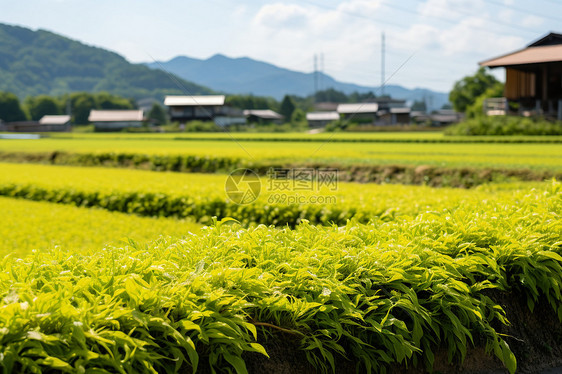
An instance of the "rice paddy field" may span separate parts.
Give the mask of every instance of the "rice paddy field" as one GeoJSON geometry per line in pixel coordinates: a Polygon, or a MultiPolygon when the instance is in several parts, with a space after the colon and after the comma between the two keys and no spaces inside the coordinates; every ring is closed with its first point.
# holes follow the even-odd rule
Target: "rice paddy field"
{"type": "Polygon", "coordinates": [[[56,134],[36,140],[0,140],[0,366],[4,372],[178,373],[304,373],[535,372],[560,365],[562,356],[562,186],[553,177],[562,171],[562,138],[451,138],[435,133],[331,134],[234,134],[143,134],[114,134],[56,134]],[[321,186],[318,171],[340,169],[366,175],[361,183],[330,179],[321,186]],[[267,170],[308,170],[319,179],[301,180],[293,173],[272,178],[267,170]],[[252,180],[228,179],[233,169],[245,166],[258,172],[252,180]],[[392,178],[389,170],[400,169],[412,178],[392,178]],[[250,199],[236,201],[231,192],[251,193],[250,199]],[[470,181],[456,189],[445,177],[470,181]]]}
{"type": "Polygon", "coordinates": [[[523,143],[515,142],[470,142],[441,142],[437,140],[454,140],[439,134],[430,133],[412,134],[383,134],[374,135],[326,134],[308,135],[234,134],[199,135],[195,136],[162,134],[80,134],[73,138],[53,137],[34,140],[0,140],[0,152],[34,152],[107,153],[165,155],[188,155],[217,158],[242,159],[250,163],[318,163],[344,165],[428,165],[443,167],[486,167],[562,171],[562,148],[559,143],[552,143],[543,137],[519,137],[523,143]],[[415,136],[422,140],[436,140],[431,143],[414,142],[415,136]],[[298,138],[305,141],[293,141],[298,138]]]}

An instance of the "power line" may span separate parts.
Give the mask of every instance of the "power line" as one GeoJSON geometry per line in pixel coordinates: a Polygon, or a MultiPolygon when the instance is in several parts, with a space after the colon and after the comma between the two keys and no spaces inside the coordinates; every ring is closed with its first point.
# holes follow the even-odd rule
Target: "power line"
{"type": "Polygon", "coordinates": [[[307,3],[316,7],[325,9],[335,11],[339,13],[358,18],[365,19],[371,21],[375,21],[384,24],[396,26],[400,28],[404,28],[405,27],[401,24],[390,22],[387,20],[381,19],[377,19],[358,13],[351,12],[342,10],[335,7],[322,4],[307,0],[301,0],[301,2],[307,3]]]}
{"type": "Polygon", "coordinates": [[[548,15],[544,15],[530,10],[517,7],[511,5],[507,5],[496,1],[494,0],[484,0],[487,2],[494,5],[502,7],[510,8],[519,12],[526,14],[531,14],[540,17],[545,18],[559,22],[562,22],[562,18],[553,17],[548,15]]]}
{"type": "Polygon", "coordinates": [[[562,5],[559,1],[555,0],[543,0],[548,2],[559,6],[562,5]]]}
{"type": "MultiPolygon", "coordinates": [[[[417,15],[421,15],[421,13],[416,10],[407,9],[398,6],[394,3],[389,3],[385,2],[381,5],[401,11],[417,15]]],[[[520,31],[525,30],[535,32],[536,30],[528,28],[522,27],[519,25],[515,25],[497,20],[493,20],[494,24],[500,24],[514,29],[520,32],[520,31]]],[[[452,24],[458,24],[458,21],[430,14],[425,14],[423,16],[441,20],[442,21],[452,24]]],[[[495,32],[488,28],[475,26],[468,26],[473,29],[479,29],[480,31],[491,32],[495,32]]],[[[474,14],[466,12],[462,12],[457,9],[453,12],[470,16],[475,16],[474,14]]],[[[441,7],[440,9],[450,11],[449,9],[445,9],[441,7]]],[[[425,1],[423,0],[417,0],[420,1],[425,1]]]]}
{"type": "MultiPolygon", "coordinates": [[[[333,11],[353,17],[367,20],[383,24],[395,26],[405,30],[406,26],[404,24],[400,24],[386,20],[378,19],[358,13],[342,10],[336,7],[318,3],[308,0],[300,0],[302,2],[321,8],[333,11]]],[[[521,33],[526,31],[536,33],[536,30],[505,22],[496,20],[493,20],[494,24],[499,24],[517,31],[521,33]]],[[[381,5],[403,12],[419,16],[421,15],[419,11],[405,8],[396,5],[396,3],[382,2],[381,5]]],[[[497,31],[494,31],[489,28],[472,25],[465,25],[471,29],[493,34],[497,34],[497,31]]],[[[423,16],[436,19],[452,24],[458,24],[458,21],[430,14],[423,16]]],[[[471,16],[475,16],[474,14],[455,10],[458,14],[462,14],[471,16]]],[[[447,11],[451,11],[448,8],[447,11]]]]}
{"type": "MultiPolygon", "coordinates": [[[[500,20],[494,19],[494,23],[497,24],[512,28],[518,31],[525,30],[527,30],[531,32],[535,32],[536,30],[528,28],[522,27],[520,25],[516,25],[506,22],[504,22],[500,20]]],[[[470,12],[463,11],[459,9],[455,9],[454,12],[460,15],[473,16],[475,16],[475,14],[470,12]]],[[[447,9],[443,7],[438,7],[439,9],[447,11],[452,11],[449,9],[447,9]]],[[[423,2],[426,0],[418,0],[417,1],[423,2]]]]}

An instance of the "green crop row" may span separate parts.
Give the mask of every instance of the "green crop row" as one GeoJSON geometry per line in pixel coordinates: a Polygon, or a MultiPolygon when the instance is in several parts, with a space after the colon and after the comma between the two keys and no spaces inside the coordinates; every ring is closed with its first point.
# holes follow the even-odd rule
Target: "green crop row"
{"type": "Polygon", "coordinates": [[[477,344],[500,359],[511,374],[515,372],[518,362],[509,345],[509,338],[497,330],[508,323],[506,312],[490,295],[498,291],[524,298],[531,310],[542,297],[550,303],[550,314],[562,316],[562,188],[555,182],[548,188],[463,206],[448,212],[425,212],[414,217],[404,216],[388,222],[376,220],[366,225],[350,222],[344,226],[321,227],[302,222],[295,230],[258,226],[247,230],[230,221],[216,223],[201,234],[174,240],[160,239],[149,247],[132,244],[123,248],[108,248],[88,255],[57,250],[35,254],[22,259],[4,258],[0,265],[0,366],[6,372],[118,372],[159,373],[188,372],[247,373],[249,364],[267,354],[268,343],[285,344],[296,342],[310,363],[319,373],[336,372],[342,363],[357,365],[357,372],[382,372],[397,365],[432,368],[437,350],[445,347],[452,362],[463,360],[469,348],[477,344]]]}
{"type": "Polygon", "coordinates": [[[479,169],[517,170],[528,169],[536,171],[562,172],[562,167],[559,161],[562,156],[562,148],[557,144],[441,144],[393,143],[389,142],[373,143],[333,143],[329,137],[323,142],[266,142],[244,141],[234,139],[230,142],[213,140],[185,141],[177,141],[167,138],[151,140],[103,137],[80,139],[62,139],[50,138],[34,140],[0,140],[0,152],[18,157],[18,153],[46,154],[47,159],[54,156],[55,161],[60,157],[61,162],[66,158],[70,161],[75,153],[93,154],[80,162],[93,164],[100,163],[143,164],[147,158],[152,160],[152,155],[166,156],[160,162],[156,161],[154,165],[166,170],[189,170],[193,167],[203,170],[214,171],[223,167],[227,169],[234,165],[238,166],[237,159],[245,166],[278,165],[284,166],[317,164],[351,168],[357,166],[406,165],[411,167],[428,166],[436,168],[457,169],[473,168],[479,169]],[[105,154],[97,159],[96,153],[105,154]],[[159,166],[163,163],[171,166],[159,166]]]}
{"type": "Polygon", "coordinates": [[[245,224],[254,223],[295,226],[304,219],[316,224],[343,224],[352,217],[363,223],[375,217],[391,218],[398,215],[415,214],[429,210],[439,210],[451,208],[468,201],[479,201],[497,194],[510,194],[509,191],[492,192],[488,190],[433,189],[425,186],[379,185],[363,185],[339,182],[333,192],[326,188],[310,191],[274,190],[267,179],[262,180],[261,195],[252,204],[240,205],[228,199],[225,190],[226,176],[204,174],[156,173],[150,171],[19,164],[0,164],[0,195],[19,198],[88,207],[99,207],[107,210],[146,216],[191,217],[204,224],[210,223],[213,217],[223,218],[232,217],[245,224]],[[290,200],[295,197],[303,198],[303,202],[290,200]]]}
{"type": "Polygon", "coordinates": [[[239,167],[241,160],[234,158],[227,158],[190,155],[148,155],[140,153],[71,153],[54,151],[56,152],[31,153],[23,152],[9,152],[0,153],[0,160],[14,162],[31,162],[81,166],[97,166],[126,167],[152,170],[157,171],[198,172],[204,172],[211,173],[219,171],[233,170],[239,167]]]}
{"type": "Polygon", "coordinates": [[[0,161],[38,163],[46,163],[55,165],[96,166],[142,169],[156,171],[191,172],[213,173],[218,172],[228,172],[240,168],[248,168],[261,175],[265,175],[273,168],[333,168],[338,169],[340,180],[365,183],[395,183],[421,185],[428,185],[436,187],[457,187],[470,188],[481,184],[512,179],[527,181],[539,181],[552,178],[562,179],[562,173],[548,170],[533,170],[526,168],[503,169],[496,167],[481,168],[402,165],[364,165],[342,164],[337,161],[327,162],[292,162],[284,163],[276,161],[251,161],[236,158],[173,154],[167,155],[156,154],[152,155],[132,153],[71,153],[54,151],[50,153],[5,152],[0,154],[0,161]]]}
{"type": "Polygon", "coordinates": [[[21,256],[33,250],[43,250],[58,246],[64,249],[71,249],[75,251],[98,249],[108,245],[122,245],[130,239],[140,242],[152,241],[162,235],[181,237],[189,232],[199,232],[201,226],[187,220],[182,220],[162,218],[142,217],[97,209],[90,209],[42,202],[18,200],[0,197],[0,210],[2,214],[2,222],[0,226],[0,257],[10,253],[21,256]]]}
{"type": "Polygon", "coordinates": [[[59,139],[101,139],[138,140],[155,140],[216,141],[273,142],[308,142],[315,143],[328,141],[338,143],[378,143],[382,142],[397,143],[562,143],[562,136],[542,136],[538,135],[526,136],[473,136],[467,137],[465,133],[459,133],[455,136],[445,136],[441,130],[437,129],[435,131],[429,132],[363,132],[359,133],[347,132],[310,134],[302,133],[230,133],[226,132],[189,134],[167,133],[138,134],[122,133],[105,134],[101,133],[56,133],[48,134],[49,137],[59,139]]]}

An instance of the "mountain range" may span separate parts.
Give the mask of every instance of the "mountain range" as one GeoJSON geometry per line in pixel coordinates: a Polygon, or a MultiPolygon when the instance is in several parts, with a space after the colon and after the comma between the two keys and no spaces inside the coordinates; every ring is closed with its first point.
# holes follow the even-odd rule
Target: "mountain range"
{"type": "MultiPolygon", "coordinates": [[[[207,59],[198,59],[185,56],[180,56],[164,62],[158,61],[146,64],[151,68],[165,70],[182,78],[221,92],[240,94],[251,94],[259,96],[271,96],[280,101],[286,93],[301,96],[308,96],[314,92],[314,72],[304,73],[287,69],[246,57],[238,58],[230,58],[219,53],[207,59]]],[[[397,85],[386,85],[383,92],[395,98],[404,99],[411,102],[424,100],[431,109],[438,109],[448,102],[448,94],[422,88],[410,89],[397,85]]],[[[381,94],[380,87],[363,86],[351,83],[339,82],[327,74],[318,73],[318,79],[324,89],[331,88],[349,94],[353,92],[365,93],[371,91],[377,95],[381,94]]]]}
{"type": "Polygon", "coordinates": [[[165,72],[148,68],[142,64],[132,64],[116,53],[100,48],[89,46],[77,41],[43,30],[34,31],[23,27],[0,24],[0,91],[8,91],[16,94],[20,99],[41,94],[56,96],[66,93],[78,91],[96,92],[105,91],[128,98],[131,97],[136,99],[150,97],[162,99],[165,94],[176,93],[183,93],[178,84],[187,88],[192,92],[202,94],[211,93],[211,89],[174,77],[173,79],[165,72]]]}
{"type": "MultiPolygon", "coordinates": [[[[249,58],[232,58],[219,54],[205,60],[180,56],[165,62],[154,62],[134,65],[118,54],[98,47],[94,47],[45,30],[32,30],[27,28],[0,23],[0,91],[13,92],[21,99],[42,94],[55,96],[78,91],[95,92],[106,91],[112,94],[135,99],[154,98],[160,100],[167,94],[207,94],[219,92],[231,94],[252,94],[256,96],[269,96],[280,100],[286,94],[308,96],[314,92],[314,74],[294,71],[249,58]]],[[[387,85],[384,92],[393,97],[410,101],[425,100],[431,109],[440,107],[448,101],[448,94],[424,89],[409,89],[395,85],[387,85]]],[[[379,88],[340,82],[325,74],[321,74],[319,79],[324,89],[332,88],[348,94],[354,92],[365,93],[371,91],[380,96],[379,88]]]]}

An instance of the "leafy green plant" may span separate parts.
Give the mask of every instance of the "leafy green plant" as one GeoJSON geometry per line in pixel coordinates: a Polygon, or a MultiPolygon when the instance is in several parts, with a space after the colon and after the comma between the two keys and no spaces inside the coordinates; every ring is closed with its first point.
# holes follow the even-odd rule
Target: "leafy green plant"
{"type": "MultiPolygon", "coordinates": [[[[31,200],[99,208],[111,211],[147,216],[184,218],[189,217],[203,224],[210,224],[213,217],[223,218],[228,217],[235,218],[245,225],[256,223],[281,226],[288,225],[293,227],[303,220],[316,224],[345,224],[347,220],[353,218],[360,222],[367,222],[377,216],[386,221],[405,214],[417,214],[427,210],[448,208],[469,201],[477,201],[488,197],[490,193],[511,195],[512,191],[468,191],[456,189],[444,189],[438,190],[427,187],[388,185],[361,185],[360,193],[357,184],[339,182],[335,191],[324,189],[316,191],[284,191],[268,190],[268,180],[262,180],[261,196],[252,204],[240,205],[227,199],[225,188],[226,175],[155,173],[149,171],[38,165],[0,164],[0,195],[31,200]],[[274,196],[281,193],[297,193],[305,199],[303,203],[277,201],[274,196]],[[330,202],[326,204],[318,203],[318,198],[331,197],[330,202]]],[[[162,158],[162,164],[180,162],[169,158],[162,158]]]]}
{"type": "Polygon", "coordinates": [[[529,118],[510,116],[480,116],[449,127],[445,130],[445,135],[467,136],[465,135],[476,136],[485,136],[526,135],[539,136],[550,135],[562,135],[562,123],[558,122],[553,122],[538,118],[529,118]]]}
{"type": "Polygon", "coordinates": [[[544,188],[460,206],[456,210],[430,211],[362,224],[352,221],[342,226],[321,227],[303,221],[294,229],[262,226],[245,229],[232,220],[216,221],[201,234],[176,239],[162,238],[147,246],[132,243],[122,248],[109,247],[89,254],[57,250],[38,252],[24,258],[5,257],[0,264],[0,365],[5,371],[34,372],[42,371],[193,372],[206,367],[212,372],[247,373],[245,351],[267,354],[262,343],[288,334],[295,338],[311,364],[321,372],[334,372],[343,357],[354,361],[361,372],[384,372],[393,365],[424,365],[431,370],[437,350],[445,346],[451,362],[462,361],[470,347],[480,342],[490,354],[497,356],[511,373],[516,371],[517,360],[505,339],[493,326],[508,324],[504,310],[492,299],[487,291],[522,293],[531,309],[538,297],[545,296],[557,314],[561,308],[562,240],[562,188],[555,182],[544,188]]]}

